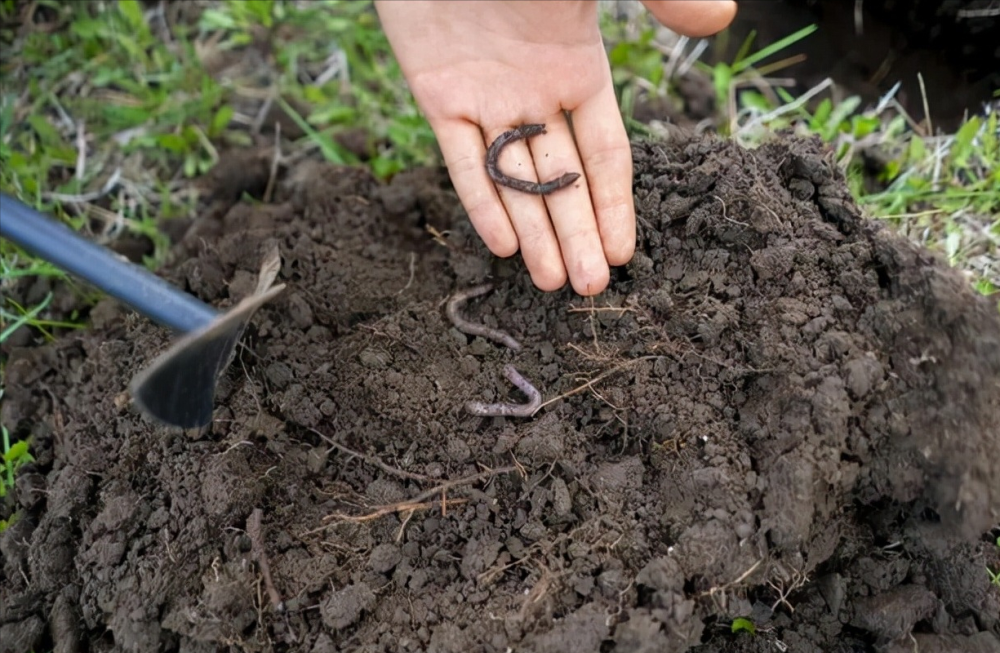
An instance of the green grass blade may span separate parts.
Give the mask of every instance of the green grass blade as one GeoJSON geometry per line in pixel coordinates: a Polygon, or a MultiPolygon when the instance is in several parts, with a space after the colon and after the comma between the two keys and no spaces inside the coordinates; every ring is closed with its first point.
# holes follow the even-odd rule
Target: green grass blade
{"type": "Polygon", "coordinates": [[[803,28],[765,47],[744,59],[735,62],[732,66],[733,72],[737,74],[742,71],[771,56],[818,30],[818,26],[814,24],[803,28]]]}
{"type": "Polygon", "coordinates": [[[5,328],[0,334],[0,343],[5,342],[17,329],[26,324],[31,323],[38,314],[47,307],[54,296],[49,292],[43,301],[25,313],[5,328]]]}

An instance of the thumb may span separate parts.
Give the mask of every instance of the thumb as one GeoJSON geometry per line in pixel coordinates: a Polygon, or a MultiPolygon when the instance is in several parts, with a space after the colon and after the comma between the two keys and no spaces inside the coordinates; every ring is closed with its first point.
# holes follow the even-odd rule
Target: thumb
{"type": "Polygon", "coordinates": [[[682,35],[692,37],[702,37],[714,34],[724,29],[732,22],[737,10],[736,3],[732,0],[702,0],[695,2],[679,0],[642,0],[643,5],[661,23],[668,28],[682,35]]]}

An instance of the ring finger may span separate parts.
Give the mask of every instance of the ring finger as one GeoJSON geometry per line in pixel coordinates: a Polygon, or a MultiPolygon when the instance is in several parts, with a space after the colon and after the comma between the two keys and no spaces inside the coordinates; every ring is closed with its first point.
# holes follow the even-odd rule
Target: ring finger
{"type": "MultiPolygon", "coordinates": [[[[499,195],[517,235],[523,258],[535,285],[543,291],[557,290],[565,284],[567,278],[562,255],[545,201],[540,197],[497,184],[499,195]]],[[[499,167],[506,175],[532,182],[538,182],[536,166],[528,146],[522,139],[509,144],[500,152],[499,167]]],[[[505,127],[483,130],[487,145],[512,127],[505,127]]]]}

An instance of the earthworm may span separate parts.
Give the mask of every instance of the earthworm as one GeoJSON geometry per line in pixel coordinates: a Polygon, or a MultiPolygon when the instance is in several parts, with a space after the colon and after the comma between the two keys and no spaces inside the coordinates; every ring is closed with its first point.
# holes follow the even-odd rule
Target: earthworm
{"type": "Polygon", "coordinates": [[[509,364],[503,367],[504,376],[528,397],[528,402],[524,404],[470,402],[466,404],[466,410],[470,413],[480,416],[529,417],[541,406],[541,393],[511,365],[509,364]]]}
{"type": "Polygon", "coordinates": [[[545,183],[532,182],[508,176],[501,171],[498,164],[501,151],[506,145],[514,141],[519,140],[546,133],[545,124],[527,124],[505,132],[495,139],[488,149],[486,159],[486,169],[491,179],[498,184],[530,194],[545,195],[570,185],[580,177],[579,173],[571,172],[545,183]]]}
{"type": "Polygon", "coordinates": [[[467,321],[459,314],[459,305],[473,298],[487,293],[494,288],[491,284],[484,284],[454,294],[448,301],[446,308],[446,313],[449,319],[458,330],[469,335],[477,335],[504,345],[516,352],[521,350],[521,344],[515,339],[503,331],[467,321]]]}

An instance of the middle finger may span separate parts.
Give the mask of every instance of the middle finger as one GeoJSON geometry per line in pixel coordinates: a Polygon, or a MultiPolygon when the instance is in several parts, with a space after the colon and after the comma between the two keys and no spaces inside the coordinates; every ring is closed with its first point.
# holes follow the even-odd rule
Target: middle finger
{"type": "Polygon", "coordinates": [[[610,270],[604,253],[586,176],[569,123],[565,115],[561,112],[546,118],[546,134],[533,138],[529,143],[535,167],[542,181],[548,181],[568,172],[582,173],[577,181],[565,188],[544,196],[571,285],[578,294],[586,296],[598,294],[607,287],[610,277],[610,270]]]}
{"type": "MultiPolygon", "coordinates": [[[[534,284],[543,291],[552,291],[561,288],[566,283],[566,272],[559,246],[545,202],[540,196],[526,193],[498,184],[497,189],[517,236],[522,255],[534,284]]],[[[531,182],[537,182],[538,178],[528,145],[522,139],[506,145],[500,153],[499,167],[506,175],[531,182]]],[[[488,145],[512,127],[503,127],[483,131],[488,145]]]]}

